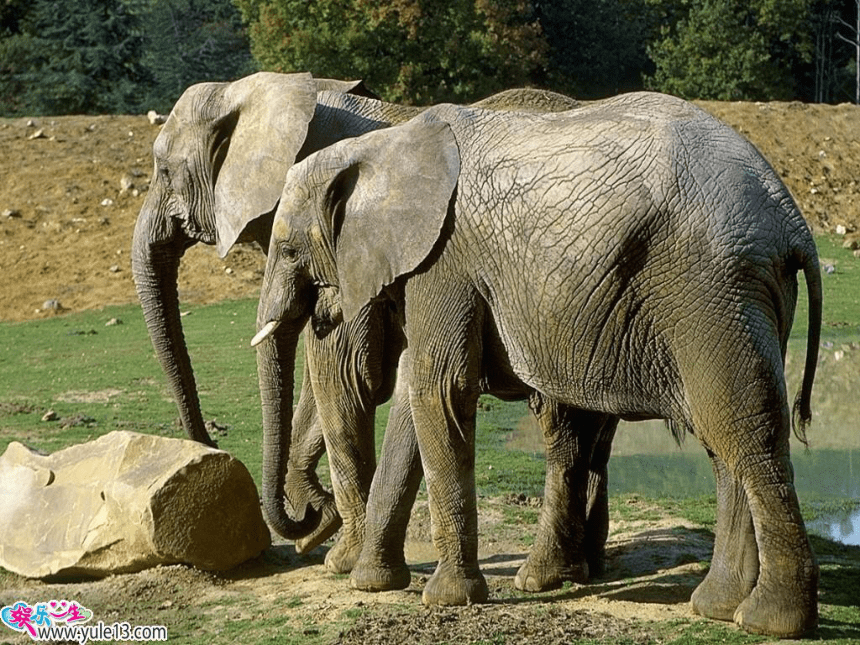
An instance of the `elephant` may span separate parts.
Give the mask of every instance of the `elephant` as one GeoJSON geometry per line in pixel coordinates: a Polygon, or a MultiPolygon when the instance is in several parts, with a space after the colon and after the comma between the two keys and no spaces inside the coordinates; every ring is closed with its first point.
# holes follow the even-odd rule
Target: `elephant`
{"type": "MultiPolygon", "coordinates": [[[[279,74],[262,72],[228,83],[202,83],[189,87],[179,99],[153,145],[154,177],[137,221],[132,242],[133,274],[150,337],[175,399],[188,437],[214,446],[206,430],[198,398],[192,366],[183,335],[177,288],[178,267],[185,250],[199,242],[215,245],[222,258],[236,242],[254,242],[267,251],[271,222],[287,168],[298,159],[341,138],[409,119],[420,109],[379,102],[362,82],[314,78],[309,74],[279,74]],[[316,101],[320,91],[330,98],[325,106],[316,101]]],[[[291,522],[284,512],[274,516],[280,533],[319,544],[337,530],[341,522],[332,496],[319,486],[314,470],[324,448],[309,378],[304,381],[297,418],[302,422],[292,458],[297,463],[286,486],[293,507],[308,509],[304,523],[291,522]]],[[[379,369],[364,375],[365,398],[374,399],[377,391],[386,387],[379,369]]],[[[277,356],[266,350],[257,353],[261,371],[278,374],[277,356]]],[[[276,426],[281,421],[279,401],[267,401],[264,423],[276,426]]],[[[378,400],[389,398],[383,391],[378,400]]]]}
{"type": "MultiPolygon", "coordinates": [[[[733,620],[748,631],[787,637],[802,634],[817,624],[818,565],[805,530],[794,488],[789,446],[791,428],[805,443],[821,326],[821,281],[815,242],[791,195],[760,152],[730,128],[685,100],[639,91],[554,114],[503,113],[445,104],[428,109],[408,122],[331,145],[289,168],[275,217],[258,313],[258,343],[286,326],[292,349],[306,318],[313,324],[350,324],[369,302],[385,303],[396,312],[410,356],[397,387],[407,395],[428,492],[433,541],[440,558],[421,595],[425,604],[457,605],[488,600],[488,587],[478,565],[474,448],[476,403],[488,365],[499,377],[574,410],[630,420],[665,418],[677,436],[693,433],[710,456],[717,482],[718,516],[712,565],[691,599],[692,611],[714,619],[733,620]],[[789,403],[784,376],[785,352],[798,298],[797,272],[804,274],[810,304],[804,377],[793,405],[789,403]]],[[[356,567],[386,559],[378,550],[387,519],[376,514],[379,498],[397,484],[398,444],[409,440],[387,435],[367,506],[366,539],[356,567]]],[[[585,512],[581,505],[569,519],[582,524],[585,512]]],[[[379,508],[397,512],[383,500],[379,508]]]]}
{"type": "MultiPolygon", "coordinates": [[[[180,98],[152,147],[155,160],[152,184],[137,220],[132,246],[132,261],[136,286],[156,354],[168,378],[188,437],[213,446],[204,424],[191,363],[182,332],[176,275],[183,253],[196,242],[215,245],[223,257],[236,242],[254,242],[267,251],[272,219],[287,168],[295,161],[338,140],[409,119],[423,109],[380,102],[361,82],[314,78],[309,74],[258,73],[230,83],[204,83],[192,86],[180,98]]],[[[298,551],[306,552],[330,537],[346,522],[337,547],[328,554],[334,570],[350,570],[362,545],[366,499],[375,467],[373,416],[376,405],[390,397],[394,381],[399,334],[384,332],[396,328],[383,308],[369,307],[357,320],[319,338],[309,334],[305,375],[294,420],[290,425],[291,404],[282,405],[282,361],[275,342],[258,351],[264,430],[264,493],[269,521],[280,535],[295,540],[298,551]],[[335,496],[322,489],[314,470],[325,448],[322,425],[331,428],[327,433],[348,450],[335,450],[331,459],[335,496]],[[293,522],[284,510],[284,494],[292,508],[306,511],[302,522],[293,522]],[[282,449],[281,434],[291,434],[289,455],[282,449]],[[318,407],[315,390],[323,401],[318,407]]],[[[556,110],[577,104],[573,99],[547,91],[509,90],[478,103],[496,109],[556,110]]]]}

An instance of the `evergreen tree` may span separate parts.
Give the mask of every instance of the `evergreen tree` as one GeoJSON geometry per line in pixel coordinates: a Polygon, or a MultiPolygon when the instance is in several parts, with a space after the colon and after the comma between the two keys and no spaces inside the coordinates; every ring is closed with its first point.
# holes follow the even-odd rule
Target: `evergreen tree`
{"type": "Polygon", "coordinates": [[[136,93],[139,83],[145,80],[145,72],[139,61],[142,41],[138,23],[120,0],[35,0],[20,21],[20,32],[4,40],[0,53],[0,69],[4,71],[3,98],[4,107],[14,112],[34,114],[57,114],[125,112],[136,108],[136,93]],[[9,96],[9,91],[20,92],[14,96],[9,96]]]}
{"type": "Polygon", "coordinates": [[[146,99],[150,107],[162,111],[169,110],[185,89],[192,84],[205,81],[223,81],[234,80],[253,72],[255,67],[238,9],[227,0],[153,0],[142,18],[146,37],[142,61],[153,80],[146,99]]]}

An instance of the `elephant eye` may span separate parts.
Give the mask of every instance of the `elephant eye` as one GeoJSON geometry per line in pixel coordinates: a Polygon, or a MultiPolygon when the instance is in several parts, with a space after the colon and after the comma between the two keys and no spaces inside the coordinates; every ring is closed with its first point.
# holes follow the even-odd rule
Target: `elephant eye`
{"type": "Polygon", "coordinates": [[[298,253],[296,248],[286,243],[280,243],[280,256],[288,261],[292,262],[296,261],[298,257],[298,253]]]}

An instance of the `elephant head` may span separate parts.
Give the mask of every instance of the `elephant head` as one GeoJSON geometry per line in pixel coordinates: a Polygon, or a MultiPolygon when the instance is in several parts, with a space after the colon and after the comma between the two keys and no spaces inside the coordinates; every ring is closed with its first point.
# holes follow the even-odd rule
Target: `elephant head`
{"type": "MultiPolygon", "coordinates": [[[[283,360],[277,366],[278,374],[261,374],[261,381],[275,383],[281,397],[264,397],[264,417],[286,413],[287,405],[278,410],[267,410],[266,398],[290,400],[297,338],[309,317],[316,334],[323,334],[339,322],[353,319],[364,305],[380,295],[386,286],[416,269],[432,251],[441,236],[459,172],[459,156],[456,143],[447,123],[420,123],[374,132],[352,140],[357,145],[333,144],[289,169],[273,227],[257,322],[259,332],[251,344],[267,343],[283,360]],[[387,232],[391,227],[378,226],[380,212],[398,221],[399,236],[387,232]],[[394,166],[401,171],[392,175],[387,171],[394,166]]],[[[264,473],[283,469],[289,448],[277,435],[267,432],[264,441],[264,473]]],[[[280,479],[263,476],[263,506],[270,523],[284,507],[280,479]]],[[[281,427],[289,427],[289,419],[281,419],[281,427]]]]}
{"type": "Polygon", "coordinates": [[[259,333],[252,342],[257,345],[283,323],[310,318],[318,334],[341,320],[352,320],[362,307],[376,298],[399,277],[414,272],[431,253],[441,237],[459,174],[459,153],[453,133],[447,123],[419,118],[405,125],[367,134],[359,138],[334,144],[290,168],[273,225],[266,270],[258,314],[259,333]],[[383,226],[383,220],[397,225],[383,226]]]}
{"type": "Polygon", "coordinates": [[[259,73],[231,83],[204,83],[192,86],[180,97],[153,145],[154,169],[151,185],[135,227],[132,251],[133,273],[144,316],[157,355],[169,381],[185,430],[191,438],[214,446],[206,431],[180,320],[177,280],[180,259],[187,248],[198,242],[216,245],[222,258],[237,240],[267,240],[270,223],[265,222],[278,200],[283,177],[302,144],[316,105],[316,87],[310,74],[287,75],[259,73]]]}

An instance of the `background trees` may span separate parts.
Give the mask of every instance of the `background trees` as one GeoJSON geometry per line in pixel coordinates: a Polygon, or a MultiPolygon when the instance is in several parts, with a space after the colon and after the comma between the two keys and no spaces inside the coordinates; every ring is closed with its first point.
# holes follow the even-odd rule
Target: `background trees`
{"type": "Polygon", "coordinates": [[[55,114],[75,112],[141,112],[153,108],[165,112],[188,85],[205,80],[232,80],[256,70],[305,71],[334,78],[362,78],[386,99],[418,104],[446,101],[471,101],[508,87],[533,84],[588,99],[639,89],[653,89],[691,98],[734,100],[791,100],[837,102],[856,100],[858,0],[387,0],[4,0],[0,2],[0,114],[55,114]]]}

